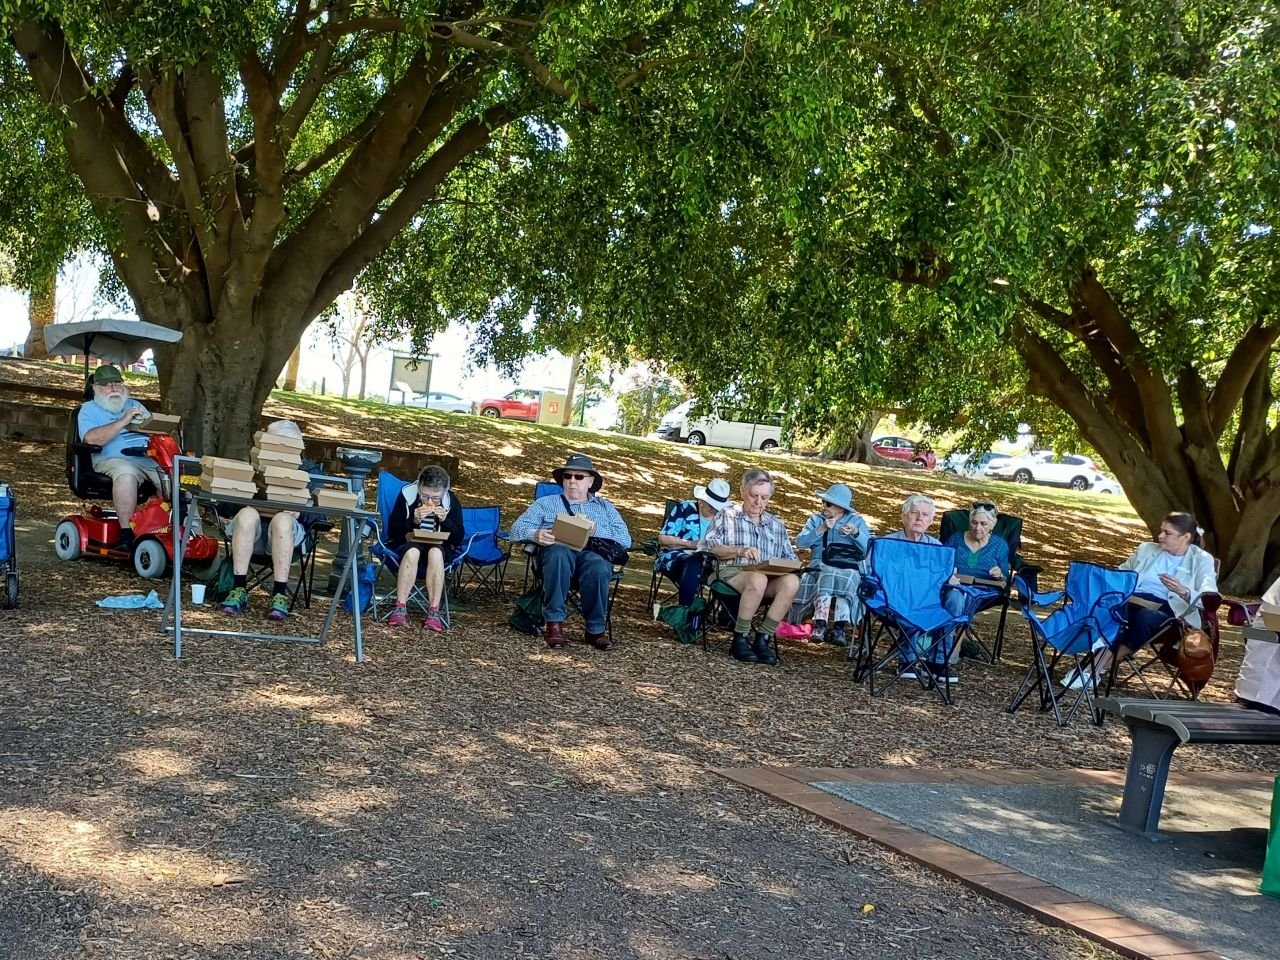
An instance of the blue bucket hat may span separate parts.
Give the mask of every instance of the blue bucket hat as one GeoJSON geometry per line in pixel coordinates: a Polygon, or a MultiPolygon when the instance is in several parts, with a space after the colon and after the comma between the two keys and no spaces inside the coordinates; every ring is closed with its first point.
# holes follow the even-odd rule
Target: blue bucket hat
{"type": "Polygon", "coordinates": [[[834,483],[827,490],[818,492],[817,496],[823,501],[839,507],[848,512],[854,512],[852,492],[848,485],[841,483],[834,483]]]}

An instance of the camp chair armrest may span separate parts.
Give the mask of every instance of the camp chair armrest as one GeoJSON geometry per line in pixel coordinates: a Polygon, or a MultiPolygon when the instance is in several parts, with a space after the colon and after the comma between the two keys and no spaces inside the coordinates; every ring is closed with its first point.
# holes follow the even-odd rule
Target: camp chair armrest
{"type": "Polygon", "coordinates": [[[1221,597],[1222,603],[1226,605],[1228,611],[1227,622],[1233,626],[1248,626],[1257,614],[1260,604],[1243,601],[1227,597],[1221,597]]]}
{"type": "Polygon", "coordinates": [[[309,524],[308,529],[310,533],[322,533],[331,532],[334,528],[333,522],[327,519],[321,519],[309,524]]]}
{"type": "Polygon", "coordinates": [[[1029,599],[1029,603],[1033,606],[1043,607],[1052,605],[1061,601],[1065,595],[1065,588],[1064,590],[1041,592],[1031,592],[1029,599]]]}
{"type": "Polygon", "coordinates": [[[92,454],[102,452],[102,446],[81,441],[70,444],[72,451],[78,453],[89,453],[92,454]]]}
{"type": "Polygon", "coordinates": [[[1211,591],[1207,591],[1200,594],[1198,598],[1201,609],[1207,614],[1214,614],[1225,601],[1221,594],[1211,591]]]}

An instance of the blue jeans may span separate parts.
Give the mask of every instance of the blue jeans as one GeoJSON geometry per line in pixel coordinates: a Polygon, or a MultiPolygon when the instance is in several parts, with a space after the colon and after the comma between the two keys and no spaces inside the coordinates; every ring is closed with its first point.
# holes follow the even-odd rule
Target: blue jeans
{"type": "Polygon", "coordinates": [[[696,596],[701,585],[705,555],[681,553],[672,558],[664,574],[678,586],[678,602],[680,606],[688,606],[696,596]]]}
{"type": "Polygon", "coordinates": [[[613,568],[601,555],[585,550],[575,551],[564,545],[554,544],[539,549],[543,580],[543,616],[548,623],[562,622],[567,618],[566,598],[573,584],[578,587],[586,630],[591,633],[604,633],[607,625],[608,592],[613,568]]]}
{"type": "Polygon", "coordinates": [[[1168,601],[1150,594],[1136,594],[1147,600],[1161,604],[1157,611],[1132,604],[1127,611],[1127,622],[1116,642],[1116,646],[1123,646],[1134,651],[1140,649],[1147,644],[1158,629],[1174,615],[1168,601]]]}

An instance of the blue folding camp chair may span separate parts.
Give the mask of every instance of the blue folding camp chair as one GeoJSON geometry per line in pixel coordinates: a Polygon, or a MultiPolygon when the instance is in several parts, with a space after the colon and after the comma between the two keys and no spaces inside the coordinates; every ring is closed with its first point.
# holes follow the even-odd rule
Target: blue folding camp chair
{"type": "Polygon", "coordinates": [[[1125,608],[1136,587],[1137,573],[1073,560],[1069,565],[1064,591],[1039,593],[1020,587],[1022,613],[1032,633],[1033,662],[1008,708],[1009,713],[1015,712],[1032,693],[1039,693],[1041,711],[1052,711],[1059,727],[1070,724],[1081,704],[1087,704],[1096,723],[1100,718],[1093,705],[1098,679],[1088,675],[1064,717],[1060,704],[1054,673],[1060,662],[1070,664],[1079,676],[1092,659],[1092,650],[1098,639],[1113,643],[1125,623],[1125,608]],[[1060,602],[1061,606],[1042,620],[1035,613],[1033,608],[1051,606],[1060,602]]]}
{"type": "Polygon", "coordinates": [[[16,499],[10,485],[6,483],[0,483],[0,586],[2,590],[0,596],[5,606],[11,609],[17,608],[19,603],[19,581],[16,552],[15,522],[16,508],[16,499]]]}
{"type": "Polygon", "coordinates": [[[455,592],[460,598],[465,588],[470,588],[475,596],[485,590],[497,600],[505,596],[505,569],[509,561],[509,552],[498,540],[501,518],[500,507],[496,506],[463,507],[464,534],[467,538],[467,549],[461,553],[455,576],[455,592]]]}
{"type": "Polygon", "coordinates": [[[958,642],[958,629],[968,624],[972,610],[954,616],[941,605],[942,589],[955,570],[954,548],[904,540],[880,538],[872,540],[860,594],[866,606],[862,638],[854,669],[855,680],[868,679],[871,696],[879,696],[898,680],[915,678],[922,688],[935,690],[946,705],[952,704],[949,657],[953,643],[958,642]],[[887,649],[881,654],[876,649],[882,639],[888,640],[887,649]],[[889,679],[877,685],[880,674],[889,673],[889,679]]]}
{"type": "MultiPolygon", "coordinates": [[[[379,572],[384,569],[394,578],[398,575],[400,560],[398,553],[384,542],[382,538],[388,528],[392,511],[396,508],[404,489],[410,482],[399,478],[384,469],[377,475],[376,499],[380,522],[377,538],[371,547],[371,554],[379,563],[379,572]]],[[[463,547],[446,567],[440,614],[446,629],[451,627],[448,584],[450,579],[454,578],[470,545],[470,540],[464,540],[463,547]]],[[[395,584],[389,592],[378,593],[375,580],[371,612],[376,620],[385,620],[395,608],[395,584]]],[[[407,605],[416,606],[423,614],[428,613],[428,599],[416,583],[407,598],[407,605]]]]}

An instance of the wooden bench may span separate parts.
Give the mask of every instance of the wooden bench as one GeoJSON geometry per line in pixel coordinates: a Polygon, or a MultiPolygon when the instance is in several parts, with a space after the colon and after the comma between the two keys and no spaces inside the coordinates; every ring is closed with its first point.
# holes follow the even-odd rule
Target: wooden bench
{"type": "Polygon", "coordinates": [[[1128,726],[1133,745],[1127,773],[1119,820],[1122,828],[1150,837],[1156,836],[1171,758],[1175,749],[1183,743],[1260,744],[1280,744],[1280,717],[1236,704],[1125,698],[1100,698],[1095,701],[1097,709],[1120,716],[1128,726]]]}

